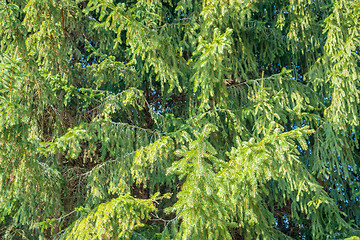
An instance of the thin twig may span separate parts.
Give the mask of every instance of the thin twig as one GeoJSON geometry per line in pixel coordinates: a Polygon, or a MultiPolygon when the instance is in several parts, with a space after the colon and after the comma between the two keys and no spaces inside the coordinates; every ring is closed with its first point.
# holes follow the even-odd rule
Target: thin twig
{"type": "MultiPolygon", "coordinates": [[[[95,170],[93,169],[98,169],[103,167],[105,164],[118,161],[118,157],[117,159],[110,160],[103,163],[99,165],[98,165],[89,171],[79,175],[80,177],[85,176],[90,174],[95,170]]],[[[133,152],[130,152],[124,155],[120,156],[120,158],[123,158],[131,155],[136,153],[136,151],[131,151],[133,152]]]]}
{"type": "Polygon", "coordinates": [[[156,135],[160,136],[161,134],[159,132],[153,131],[149,129],[144,128],[134,125],[132,125],[127,123],[119,122],[115,122],[111,121],[109,122],[115,125],[121,125],[130,127],[142,130],[153,134],[156,135]]]}
{"type": "Polygon", "coordinates": [[[154,217],[156,218],[151,220],[157,221],[161,221],[165,223],[166,223],[167,226],[170,222],[177,220],[178,216],[178,214],[175,218],[168,220],[164,219],[159,217],[157,214],[158,213],[149,213],[154,217]]]}

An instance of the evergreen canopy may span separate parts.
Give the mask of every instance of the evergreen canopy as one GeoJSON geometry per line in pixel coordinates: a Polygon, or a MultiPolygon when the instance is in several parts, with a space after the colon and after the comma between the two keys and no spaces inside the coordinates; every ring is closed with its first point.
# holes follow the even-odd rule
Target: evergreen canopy
{"type": "Polygon", "coordinates": [[[0,0],[0,238],[7,239],[290,239],[342,239],[359,236],[360,217],[359,154],[359,83],[360,0],[69,0],[0,0]]]}

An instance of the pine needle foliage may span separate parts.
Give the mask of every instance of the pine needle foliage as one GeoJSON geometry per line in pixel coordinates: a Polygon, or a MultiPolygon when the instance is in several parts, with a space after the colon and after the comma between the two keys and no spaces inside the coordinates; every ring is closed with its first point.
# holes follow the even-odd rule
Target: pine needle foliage
{"type": "Polygon", "coordinates": [[[360,0],[116,0],[0,0],[0,239],[356,239],[360,236],[359,117],[360,33],[360,0]]]}

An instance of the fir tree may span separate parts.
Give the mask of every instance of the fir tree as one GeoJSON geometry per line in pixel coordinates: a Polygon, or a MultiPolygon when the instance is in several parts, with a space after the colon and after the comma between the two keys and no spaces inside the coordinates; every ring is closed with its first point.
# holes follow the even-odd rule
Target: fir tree
{"type": "Polygon", "coordinates": [[[354,0],[122,0],[0,0],[0,238],[9,239],[360,239],[359,180],[359,86],[360,0],[354,0]]]}

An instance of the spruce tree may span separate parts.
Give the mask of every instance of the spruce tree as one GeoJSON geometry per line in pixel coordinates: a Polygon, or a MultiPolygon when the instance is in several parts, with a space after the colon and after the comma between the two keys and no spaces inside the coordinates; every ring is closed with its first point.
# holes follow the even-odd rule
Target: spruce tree
{"type": "Polygon", "coordinates": [[[59,0],[0,0],[0,239],[278,239],[358,239],[360,223],[359,144],[359,83],[360,0],[59,0]]]}

